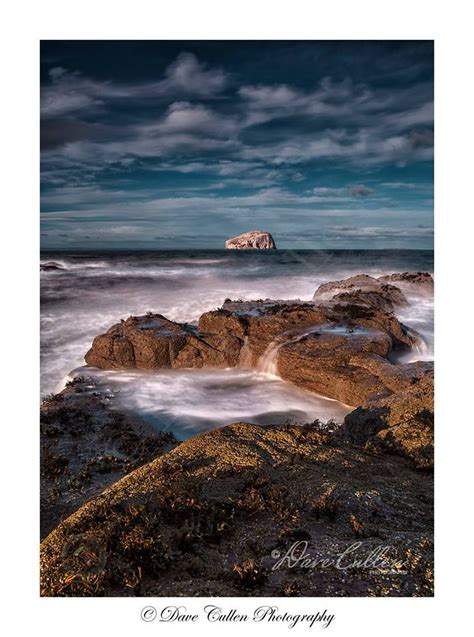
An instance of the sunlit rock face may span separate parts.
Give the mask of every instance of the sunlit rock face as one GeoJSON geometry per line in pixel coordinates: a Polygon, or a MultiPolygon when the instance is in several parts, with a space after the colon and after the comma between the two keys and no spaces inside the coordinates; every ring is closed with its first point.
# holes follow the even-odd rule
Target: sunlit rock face
{"type": "Polygon", "coordinates": [[[226,249],[277,249],[272,235],[270,233],[257,230],[253,230],[230,239],[225,242],[226,249]]]}

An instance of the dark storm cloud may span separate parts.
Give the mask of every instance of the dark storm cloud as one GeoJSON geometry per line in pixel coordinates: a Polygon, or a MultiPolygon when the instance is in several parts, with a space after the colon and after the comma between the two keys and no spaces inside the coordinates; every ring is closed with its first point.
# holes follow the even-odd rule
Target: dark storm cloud
{"type": "Polygon", "coordinates": [[[219,94],[225,87],[228,81],[227,75],[219,69],[208,69],[193,54],[182,52],[169,66],[165,71],[163,80],[138,83],[124,83],[109,81],[98,81],[85,76],[77,70],[68,70],[62,67],[54,67],[49,70],[49,84],[43,87],[41,99],[41,113],[43,118],[62,116],[66,114],[90,113],[101,109],[106,103],[131,99],[178,98],[182,95],[200,97],[208,99],[219,94]]]}

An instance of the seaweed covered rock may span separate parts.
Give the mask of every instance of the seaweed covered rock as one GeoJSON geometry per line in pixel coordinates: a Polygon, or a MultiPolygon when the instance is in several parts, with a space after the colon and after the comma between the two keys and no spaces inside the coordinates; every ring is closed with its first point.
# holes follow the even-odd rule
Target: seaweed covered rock
{"type": "Polygon", "coordinates": [[[185,442],[150,463],[139,468],[84,505],[48,535],[41,545],[41,594],[45,596],[279,596],[288,594],[306,596],[346,595],[357,596],[428,596],[433,594],[432,474],[416,471],[406,459],[388,454],[376,454],[345,442],[316,423],[305,426],[259,426],[241,423],[208,432],[185,442]],[[336,560],[365,560],[382,546],[389,547],[390,568],[337,568],[336,560]],[[284,555],[304,553],[315,561],[314,568],[292,568],[284,555]]]}
{"type": "Polygon", "coordinates": [[[79,377],[71,381],[61,393],[45,398],[40,409],[40,441],[41,495],[41,536],[45,536],[61,521],[82,505],[86,500],[96,495],[134,469],[164,453],[177,444],[173,434],[158,431],[137,418],[115,409],[113,396],[90,379],[79,377]]]}
{"type": "Polygon", "coordinates": [[[434,390],[433,363],[415,363],[408,366],[396,366],[403,368],[410,367],[411,381],[402,383],[395,379],[396,390],[387,396],[371,400],[365,407],[359,407],[345,417],[343,431],[350,441],[364,445],[368,449],[397,454],[409,458],[418,468],[429,469],[433,468],[434,452],[434,390]]]}

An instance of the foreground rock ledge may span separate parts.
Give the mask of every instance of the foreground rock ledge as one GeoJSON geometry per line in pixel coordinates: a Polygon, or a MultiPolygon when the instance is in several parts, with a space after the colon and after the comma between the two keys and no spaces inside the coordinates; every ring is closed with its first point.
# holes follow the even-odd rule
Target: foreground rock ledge
{"type": "Polygon", "coordinates": [[[276,245],[272,236],[270,233],[258,230],[253,230],[234,237],[226,241],[225,244],[226,249],[276,249],[276,245]]]}
{"type": "Polygon", "coordinates": [[[429,596],[433,594],[432,474],[415,470],[403,458],[370,452],[347,442],[339,433],[324,433],[318,425],[265,427],[239,423],[199,435],[125,477],[62,522],[43,542],[41,548],[41,594],[48,596],[247,596],[429,596]],[[336,569],[333,562],[356,542],[360,543],[348,562],[366,558],[379,546],[388,546],[394,565],[392,572],[368,568],[336,569]],[[284,556],[295,543],[315,560],[332,559],[330,567],[291,568],[285,563],[274,570],[278,555],[284,556]]]}

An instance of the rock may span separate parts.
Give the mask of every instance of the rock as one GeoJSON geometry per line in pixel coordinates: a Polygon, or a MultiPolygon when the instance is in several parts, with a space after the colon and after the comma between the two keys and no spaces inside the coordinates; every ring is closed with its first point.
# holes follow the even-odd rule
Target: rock
{"type": "Polygon", "coordinates": [[[86,364],[104,369],[125,368],[156,369],[162,368],[209,367],[224,367],[237,365],[241,344],[238,338],[230,336],[218,339],[211,335],[207,341],[192,325],[175,323],[158,314],[150,314],[144,316],[132,317],[113,326],[104,334],[96,337],[85,358],[86,364]]]}
{"type": "Polygon", "coordinates": [[[253,230],[234,237],[226,241],[225,244],[226,249],[276,249],[276,246],[272,236],[270,233],[257,230],[253,230]]]}
{"type": "Polygon", "coordinates": [[[405,305],[407,301],[402,291],[397,287],[389,284],[365,274],[361,274],[342,280],[330,282],[320,285],[313,297],[313,301],[326,301],[347,293],[357,293],[359,299],[364,300],[377,307],[383,307],[391,310],[395,306],[405,305]]]}
{"type": "Polygon", "coordinates": [[[360,407],[346,416],[343,430],[351,442],[365,445],[366,449],[375,450],[402,455],[412,460],[417,468],[426,469],[433,469],[434,447],[434,384],[432,363],[415,363],[410,367],[417,366],[416,375],[411,374],[411,380],[396,384],[396,390],[389,396],[371,400],[365,408],[360,407]]]}
{"type": "Polygon", "coordinates": [[[226,300],[222,308],[202,315],[199,321],[199,329],[203,332],[211,332],[222,337],[232,335],[239,338],[243,345],[238,363],[244,367],[255,367],[265,372],[274,374],[312,391],[354,406],[363,405],[375,397],[387,396],[409,384],[418,371],[416,366],[393,365],[387,358],[393,350],[411,347],[419,342],[417,335],[409,330],[391,313],[360,300],[361,292],[346,293],[343,301],[336,299],[315,304],[287,301],[248,301],[242,302],[226,300]]]}
{"type": "Polygon", "coordinates": [[[429,295],[433,294],[434,290],[434,282],[432,277],[429,273],[423,272],[405,272],[403,273],[396,273],[389,275],[379,277],[379,281],[390,284],[395,283],[399,287],[408,292],[423,293],[429,295]]]}
{"type": "Polygon", "coordinates": [[[150,461],[177,444],[171,433],[160,432],[138,419],[115,409],[113,397],[90,379],[74,378],[61,393],[45,398],[40,408],[41,482],[41,536],[43,537],[87,500],[97,495],[107,487],[137,467],[150,461]]]}
{"type": "Polygon", "coordinates": [[[125,368],[140,368],[147,369],[197,367],[232,367],[238,365],[240,352],[245,340],[251,340],[253,362],[257,361],[267,345],[281,332],[299,326],[313,325],[326,320],[326,314],[306,304],[294,303],[289,305],[271,302],[260,307],[252,305],[252,309],[231,311],[222,309],[205,313],[200,317],[199,328],[186,324],[178,324],[158,314],[133,317],[114,325],[106,333],[96,337],[85,357],[86,364],[104,369],[125,368]]]}
{"type": "Polygon", "coordinates": [[[48,262],[42,263],[40,265],[40,270],[43,271],[52,271],[65,270],[65,268],[60,264],[56,262],[52,261],[48,262]]]}
{"type": "Polygon", "coordinates": [[[286,342],[279,346],[276,356],[275,366],[281,377],[307,389],[350,405],[366,405],[372,400],[393,394],[408,386],[430,363],[418,363],[410,365],[394,365],[385,358],[391,349],[391,340],[387,333],[361,328],[354,328],[350,331],[339,328],[324,328],[286,342]]]}
{"type": "Polygon", "coordinates": [[[371,332],[358,328],[353,334],[343,330],[333,330],[329,328],[315,331],[302,337],[297,336],[279,345],[275,354],[275,367],[281,377],[305,388],[327,397],[332,398],[349,405],[365,404],[370,397],[388,393],[382,379],[359,364],[364,357],[375,354],[374,358],[382,365],[387,364],[383,356],[387,354],[391,347],[390,337],[381,332],[371,332]],[[356,354],[358,361],[353,361],[356,354]]]}
{"type": "MultiPolygon", "coordinates": [[[[431,596],[433,592],[433,475],[433,363],[393,364],[392,351],[417,345],[419,337],[400,322],[392,310],[407,301],[400,289],[387,281],[362,275],[320,286],[313,302],[275,300],[225,301],[222,308],[201,315],[198,326],[173,322],[158,314],[127,318],[95,338],[85,362],[103,368],[253,367],[276,374],[304,388],[357,407],[345,419],[343,425],[315,423],[305,425],[262,426],[240,423],[209,431],[178,445],[171,435],[153,431],[126,414],[115,412],[111,402],[85,379],[72,382],[61,394],[47,398],[42,407],[41,438],[41,534],[51,531],[41,544],[41,594],[45,596],[332,596],[431,596]],[[389,547],[397,564],[403,564],[403,573],[398,578],[377,569],[291,568],[285,563],[275,570],[276,555],[284,556],[296,540],[307,542],[305,551],[318,560],[336,560],[356,542],[361,543],[351,557],[364,560],[380,547],[389,547]]],[[[408,291],[429,286],[425,273],[393,274],[408,291]]]]}
{"type": "Polygon", "coordinates": [[[392,345],[393,349],[399,349],[410,348],[420,343],[421,339],[415,331],[410,329],[399,321],[393,313],[381,309],[377,309],[374,305],[361,301],[357,298],[360,293],[353,295],[346,294],[344,302],[335,298],[324,305],[317,303],[318,308],[326,307],[332,322],[342,324],[349,326],[356,326],[383,331],[387,333],[392,340],[392,345]]]}
{"type": "Polygon", "coordinates": [[[419,336],[400,322],[389,308],[395,303],[401,303],[404,297],[398,288],[364,275],[320,287],[317,292],[318,300],[313,302],[263,300],[257,301],[233,301],[228,298],[220,309],[204,313],[199,320],[198,327],[173,322],[158,314],[130,318],[115,325],[104,334],[95,338],[86,358],[87,364],[105,369],[122,368],[141,368],[148,369],[171,368],[230,367],[256,368],[260,371],[276,375],[306,389],[355,407],[368,407],[372,402],[405,391],[431,364],[395,365],[390,359],[394,350],[411,348],[419,343],[419,336]]]}
{"type": "Polygon", "coordinates": [[[300,329],[324,323],[328,320],[325,311],[306,303],[278,301],[240,302],[225,303],[221,309],[204,313],[199,320],[199,331],[204,332],[211,332],[218,335],[232,335],[244,340],[249,354],[249,361],[252,366],[256,365],[270,343],[282,333],[299,328],[300,329]],[[235,309],[229,310],[230,305],[235,309]]]}
{"type": "Polygon", "coordinates": [[[221,309],[204,313],[199,320],[199,331],[220,334],[232,334],[241,339],[246,339],[247,347],[252,351],[252,365],[256,365],[270,343],[280,337],[284,340],[286,333],[318,326],[345,326],[350,329],[356,326],[389,334],[393,348],[408,348],[419,342],[419,337],[399,322],[392,313],[377,309],[356,297],[348,295],[344,301],[338,300],[316,303],[318,304],[293,301],[246,301],[242,302],[226,300],[221,309]]]}
{"type": "Polygon", "coordinates": [[[369,306],[377,310],[381,310],[388,313],[393,312],[394,308],[394,303],[391,298],[382,292],[376,291],[357,291],[351,291],[341,292],[334,295],[331,300],[346,303],[369,306]]]}
{"type": "MultiPolygon", "coordinates": [[[[417,336],[400,323],[393,313],[378,309],[358,299],[358,291],[353,298],[351,293],[345,293],[350,301],[332,300],[315,304],[290,301],[263,301],[239,302],[227,300],[221,309],[205,313],[200,317],[198,327],[174,323],[159,315],[132,317],[110,328],[106,334],[96,337],[86,357],[87,364],[105,369],[122,368],[146,368],[253,367],[265,372],[270,372],[307,389],[353,406],[366,405],[371,398],[390,395],[403,381],[403,366],[395,366],[386,357],[395,349],[410,347],[418,342],[417,336]]],[[[408,374],[406,382],[412,381],[408,374]]]]}
{"type": "Polygon", "coordinates": [[[336,434],[322,432],[319,423],[305,426],[261,426],[239,423],[198,435],[136,470],[89,501],[48,535],[41,545],[41,595],[46,596],[266,596],[285,595],[314,596],[433,596],[433,478],[430,473],[417,471],[403,457],[374,453],[344,442],[336,434]],[[403,565],[403,573],[396,577],[373,565],[369,568],[336,568],[335,562],[358,541],[348,561],[367,559],[378,547],[390,547],[384,558],[403,565]],[[297,541],[306,543],[298,549],[319,562],[313,569],[293,568],[283,558],[297,541]],[[320,564],[326,558],[330,565],[320,564]]]}

